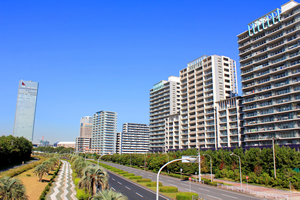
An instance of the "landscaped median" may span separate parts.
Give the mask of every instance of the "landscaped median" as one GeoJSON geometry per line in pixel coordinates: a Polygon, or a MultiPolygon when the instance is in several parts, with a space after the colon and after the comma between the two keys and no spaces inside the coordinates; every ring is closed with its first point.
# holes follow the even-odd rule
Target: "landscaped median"
{"type": "MultiPolygon", "coordinates": [[[[108,170],[120,175],[121,176],[139,184],[150,189],[154,191],[156,191],[156,182],[152,182],[151,179],[143,179],[143,177],[141,176],[135,176],[135,174],[134,173],[130,173],[114,167],[101,163],[98,164],[108,170]]],[[[160,193],[164,195],[173,199],[182,200],[191,200],[193,195],[194,199],[198,198],[198,194],[194,193],[186,192],[180,192],[177,187],[169,186],[163,186],[161,182],[159,184],[159,189],[160,193]]],[[[89,161],[96,164],[98,163],[95,161],[89,161]]]]}

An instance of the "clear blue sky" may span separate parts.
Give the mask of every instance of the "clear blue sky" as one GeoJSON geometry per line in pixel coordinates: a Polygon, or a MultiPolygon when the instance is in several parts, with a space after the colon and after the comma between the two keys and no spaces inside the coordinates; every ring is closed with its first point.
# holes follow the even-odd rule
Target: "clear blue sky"
{"type": "Polygon", "coordinates": [[[118,112],[118,131],[121,131],[122,124],[128,122],[149,123],[149,91],[152,85],[173,75],[178,76],[181,69],[185,68],[187,63],[203,55],[215,54],[228,56],[238,61],[237,35],[247,29],[247,24],[287,2],[287,0],[282,1],[264,0],[240,1],[232,0],[228,1],[152,0],[130,1],[98,0],[82,1],[72,0],[64,1],[58,0],[44,1],[36,0],[20,1],[0,0],[0,65],[1,69],[0,78],[0,135],[12,135],[17,96],[18,83],[20,79],[39,82],[39,91],[37,107],[34,139],[34,143],[43,136],[52,143],[58,141],[75,141],[75,137],[79,136],[79,119],[84,116],[92,116],[96,111],[105,110],[118,112]]]}

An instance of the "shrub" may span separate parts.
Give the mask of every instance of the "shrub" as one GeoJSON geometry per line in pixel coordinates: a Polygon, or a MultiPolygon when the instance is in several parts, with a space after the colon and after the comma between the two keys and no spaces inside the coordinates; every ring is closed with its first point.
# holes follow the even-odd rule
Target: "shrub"
{"type": "Polygon", "coordinates": [[[77,186],[81,178],[75,178],[74,181],[75,186],[77,186]]]}
{"type": "Polygon", "coordinates": [[[76,196],[78,200],[88,200],[89,199],[89,195],[85,193],[85,191],[81,189],[77,189],[77,193],[76,196]]]}
{"type": "Polygon", "coordinates": [[[127,173],[129,174],[125,174],[123,175],[124,177],[135,176],[135,174],[131,173],[127,173]]]}
{"type": "Polygon", "coordinates": [[[26,174],[26,176],[30,177],[32,175],[30,174],[26,174]]]}
{"type": "Polygon", "coordinates": [[[218,183],[213,181],[214,182],[209,182],[208,185],[217,186],[218,183]]]}
{"type": "Polygon", "coordinates": [[[194,197],[193,196],[198,198],[198,194],[197,193],[189,192],[181,192],[176,194],[176,199],[179,200],[190,200],[194,197]]]}
{"type": "Polygon", "coordinates": [[[129,179],[142,179],[142,176],[130,176],[129,179]]]}
{"type": "Polygon", "coordinates": [[[138,179],[137,182],[151,182],[151,179],[138,179]]]}
{"type": "Polygon", "coordinates": [[[128,172],[122,171],[124,172],[120,172],[117,174],[123,175],[124,174],[128,174],[130,172],[128,172]]]}
{"type": "MultiPolygon", "coordinates": [[[[147,183],[147,187],[156,187],[157,182],[149,182],[151,183],[147,183]]],[[[159,186],[162,186],[162,184],[163,183],[159,182],[159,186]]]]}
{"type": "Polygon", "coordinates": [[[174,193],[178,192],[178,188],[173,186],[162,186],[164,187],[160,187],[159,190],[160,192],[169,193],[174,193]]]}

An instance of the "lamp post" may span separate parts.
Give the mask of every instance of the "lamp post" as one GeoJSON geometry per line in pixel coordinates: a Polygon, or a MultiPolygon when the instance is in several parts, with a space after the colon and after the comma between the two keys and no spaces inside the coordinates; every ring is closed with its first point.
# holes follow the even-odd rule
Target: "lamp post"
{"type": "Polygon", "coordinates": [[[103,156],[105,155],[101,155],[98,159],[98,164],[99,166],[99,161],[102,156],[103,156]]]}
{"type": "Polygon", "coordinates": [[[159,177],[160,173],[164,167],[166,167],[168,164],[182,160],[188,160],[190,162],[195,161],[195,158],[183,158],[185,159],[180,158],[182,159],[177,159],[170,161],[161,167],[157,174],[157,179],[156,194],[156,200],[159,200],[159,177]]]}
{"type": "Polygon", "coordinates": [[[130,168],[131,166],[131,152],[130,154],[130,168]]]}
{"type": "Polygon", "coordinates": [[[199,176],[199,184],[201,181],[201,158],[200,151],[200,147],[199,145],[198,159],[198,163],[199,161],[198,165],[198,169],[199,173],[198,178],[199,176]]]}
{"type": "Polygon", "coordinates": [[[145,152],[144,161],[144,168],[146,172],[146,154],[145,152]]]}
{"type": "Polygon", "coordinates": [[[230,156],[237,156],[239,158],[240,172],[240,179],[241,189],[242,187],[242,179],[241,166],[241,161],[239,156],[233,153],[231,153],[230,156]]]}
{"type": "Polygon", "coordinates": [[[273,157],[274,171],[274,177],[276,180],[276,168],[275,153],[275,149],[274,140],[277,138],[273,137],[272,140],[272,145],[273,153],[273,157]]]}
{"type": "Polygon", "coordinates": [[[210,164],[211,178],[211,183],[212,181],[212,160],[211,156],[207,154],[202,154],[210,157],[210,164]]]}

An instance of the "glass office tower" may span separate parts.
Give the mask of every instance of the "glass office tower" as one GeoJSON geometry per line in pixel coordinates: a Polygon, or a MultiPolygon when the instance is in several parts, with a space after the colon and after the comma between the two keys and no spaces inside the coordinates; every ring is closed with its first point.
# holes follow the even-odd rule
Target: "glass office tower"
{"type": "Polygon", "coordinates": [[[34,126],[35,118],[36,106],[38,90],[38,82],[26,81],[20,80],[19,84],[17,101],[15,117],[14,125],[13,134],[16,137],[24,137],[30,141],[32,142],[33,140],[34,126]]]}

